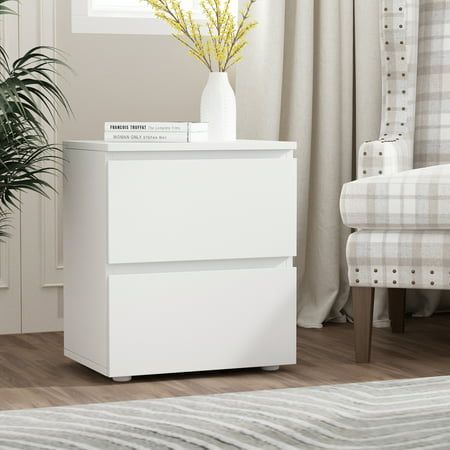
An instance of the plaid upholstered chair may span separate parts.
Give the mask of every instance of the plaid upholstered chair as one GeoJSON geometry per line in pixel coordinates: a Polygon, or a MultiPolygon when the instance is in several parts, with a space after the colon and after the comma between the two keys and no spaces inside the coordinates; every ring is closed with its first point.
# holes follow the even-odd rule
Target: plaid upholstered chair
{"type": "Polygon", "coordinates": [[[350,235],[347,246],[348,269],[353,301],[356,345],[356,361],[369,363],[373,311],[374,287],[388,288],[390,317],[393,331],[404,332],[405,289],[450,289],[450,0],[381,0],[381,48],[383,83],[383,103],[380,140],[364,143],[360,148],[358,158],[358,180],[344,185],[341,197],[341,211],[344,223],[357,231],[350,235]]]}

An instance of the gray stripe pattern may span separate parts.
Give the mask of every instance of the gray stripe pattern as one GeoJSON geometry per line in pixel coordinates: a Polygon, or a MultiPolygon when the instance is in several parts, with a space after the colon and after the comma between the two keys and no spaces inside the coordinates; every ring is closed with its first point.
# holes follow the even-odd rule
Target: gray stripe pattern
{"type": "Polygon", "coordinates": [[[450,377],[433,378],[252,392],[207,396],[200,396],[67,407],[5,412],[0,412],[0,449],[81,449],[85,450],[102,449],[300,449],[308,448],[341,449],[374,449],[447,448],[450,440],[450,377]]]}
{"type": "Polygon", "coordinates": [[[450,163],[450,32],[450,0],[420,0],[419,41],[418,56],[416,113],[416,123],[414,161],[415,167],[422,167],[450,163]]]}

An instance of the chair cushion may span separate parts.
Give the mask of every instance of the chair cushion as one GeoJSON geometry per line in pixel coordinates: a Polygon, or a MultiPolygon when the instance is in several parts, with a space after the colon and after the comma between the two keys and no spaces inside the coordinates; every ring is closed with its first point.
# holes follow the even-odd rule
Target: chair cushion
{"type": "Polygon", "coordinates": [[[340,206],[344,224],[352,228],[367,229],[429,229],[450,229],[450,164],[405,171],[394,175],[369,177],[345,184],[342,191],[340,206]]]}
{"type": "Polygon", "coordinates": [[[347,256],[350,285],[364,287],[379,287],[425,289],[450,289],[450,231],[440,230],[427,231],[423,230],[399,230],[395,231],[363,230],[351,234],[347,244],[347,256]]]}

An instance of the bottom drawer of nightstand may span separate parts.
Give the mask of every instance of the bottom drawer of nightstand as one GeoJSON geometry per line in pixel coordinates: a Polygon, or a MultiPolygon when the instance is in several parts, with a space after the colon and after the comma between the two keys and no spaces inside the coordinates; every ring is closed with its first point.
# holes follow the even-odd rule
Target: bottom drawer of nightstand
{"type": "Polygon", "coordinates": [[[109,275],[109,356],[110,376],[139,375],[292,364],[296,362],[296,273],[294,268],[284,269],[225,270],[129,275],[109,275]]]}

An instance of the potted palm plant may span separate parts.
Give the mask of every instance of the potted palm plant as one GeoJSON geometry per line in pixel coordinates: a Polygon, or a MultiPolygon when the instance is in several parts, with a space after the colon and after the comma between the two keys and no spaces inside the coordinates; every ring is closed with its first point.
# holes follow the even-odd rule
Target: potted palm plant
{"type": "MultiPolygon", "coordinates": [[[[51,184],[45,176],[50,173],[55,174],[58,170],[58,163],[61,159],[60,150],[57,145],[49,141],[48,131],[55,129],[59,106],[66,112],[70,112],[69,103],[55,80],[58,68],[65,65],[55,48],[40,46],[31,49],[11,64],[4,46],[0,45],[0,238],[8,235],[8,217],[13,210],[20,208],[20,192],[32,191],[45,196],[49,189],[53,189],[51,184]]],[[[15,13],[11,6],[18,0],[0,0],[0,16],[15,13]]]]}

